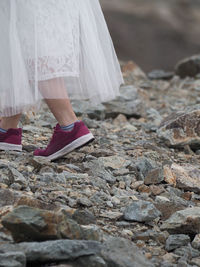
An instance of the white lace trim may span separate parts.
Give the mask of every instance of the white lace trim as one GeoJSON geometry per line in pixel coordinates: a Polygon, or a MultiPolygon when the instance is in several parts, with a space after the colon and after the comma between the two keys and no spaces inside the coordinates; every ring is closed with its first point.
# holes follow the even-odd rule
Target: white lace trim
{"type": "Polygon", "coordinates": [[[17,5],[19,17],[17,17],[16,25],[18,26],[19,35],[23,46],[23,54],[28,73],[29,79],[45,80],[45,77],[52,78],[64,73],[70,73],[70,75],[76,76],[79,71],[79,38],[80,40],[79,31],[79,10],[74,6],[76,2],[69,0],[36,0],[22,1],[18,0],[18,5],[17,5]]]}

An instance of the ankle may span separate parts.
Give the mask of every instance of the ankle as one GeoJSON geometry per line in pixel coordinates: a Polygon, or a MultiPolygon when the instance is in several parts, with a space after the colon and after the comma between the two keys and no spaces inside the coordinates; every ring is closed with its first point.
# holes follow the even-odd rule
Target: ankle
{"type": "Polygon", "coordinates": [[[78,121],[78,118],[70,120],[58,121],[58,122],[61,127],[65,127],[74,123],[78,121]]]}
{"type": "Polygon", "coordinates": [[[0,128],[1,128],[7,131],[8,129],[13,128],[18,128],[18,124],[14,123],[16,124],[11,123],[13,124],[9,123],[5,123],[2,121],[0,121],[0,128]]]}

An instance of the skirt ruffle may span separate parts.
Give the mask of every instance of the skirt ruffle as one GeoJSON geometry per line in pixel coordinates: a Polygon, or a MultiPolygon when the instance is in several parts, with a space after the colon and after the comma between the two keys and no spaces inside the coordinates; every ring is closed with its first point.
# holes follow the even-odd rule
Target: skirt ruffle
{"type": "Polygon", "coordinates": [[[123,79],[118,61],[110,35],[98,0],[1,0],[0,3],[0,74],[0,116],[11,116],[32,109],[36,111],[39,107],[42,99],[51,99],[66,98],[82,100],[86,99],[96,104],[111,100],[115,98],[119,95],[119,87],[123,83],[123,79]]]}

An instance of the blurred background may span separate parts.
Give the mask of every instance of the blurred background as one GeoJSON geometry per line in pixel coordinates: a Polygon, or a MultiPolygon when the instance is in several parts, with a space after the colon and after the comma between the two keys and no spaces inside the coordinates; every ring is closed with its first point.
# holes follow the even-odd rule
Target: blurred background
{"type": "Polygon", "coordinates": [[[132,60],[140,66],[144,71],[148,72],[154,69],[162,69],[168,71],[173,71],[175,63],[184,58],[199,53],[200,49],[200,0],[100,0],[106,19],[119,59],[125,61],[132,60]]]}

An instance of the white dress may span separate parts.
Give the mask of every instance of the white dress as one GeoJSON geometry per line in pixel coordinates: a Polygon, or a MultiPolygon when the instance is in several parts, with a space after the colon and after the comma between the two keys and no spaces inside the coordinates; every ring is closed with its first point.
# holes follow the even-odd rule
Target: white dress
{"type": "Polygon", "coordinates": [[[95,104],[114,99],[119,93],[119,87],[123,83],[123,79],[118,61],[108,29],[98,0],[0,0],[0,116],[11,116],[29,110],[38,109],[42,99],[47,98],[55,99],[59,98],[82,99],[87,99],[95,104]]]}

